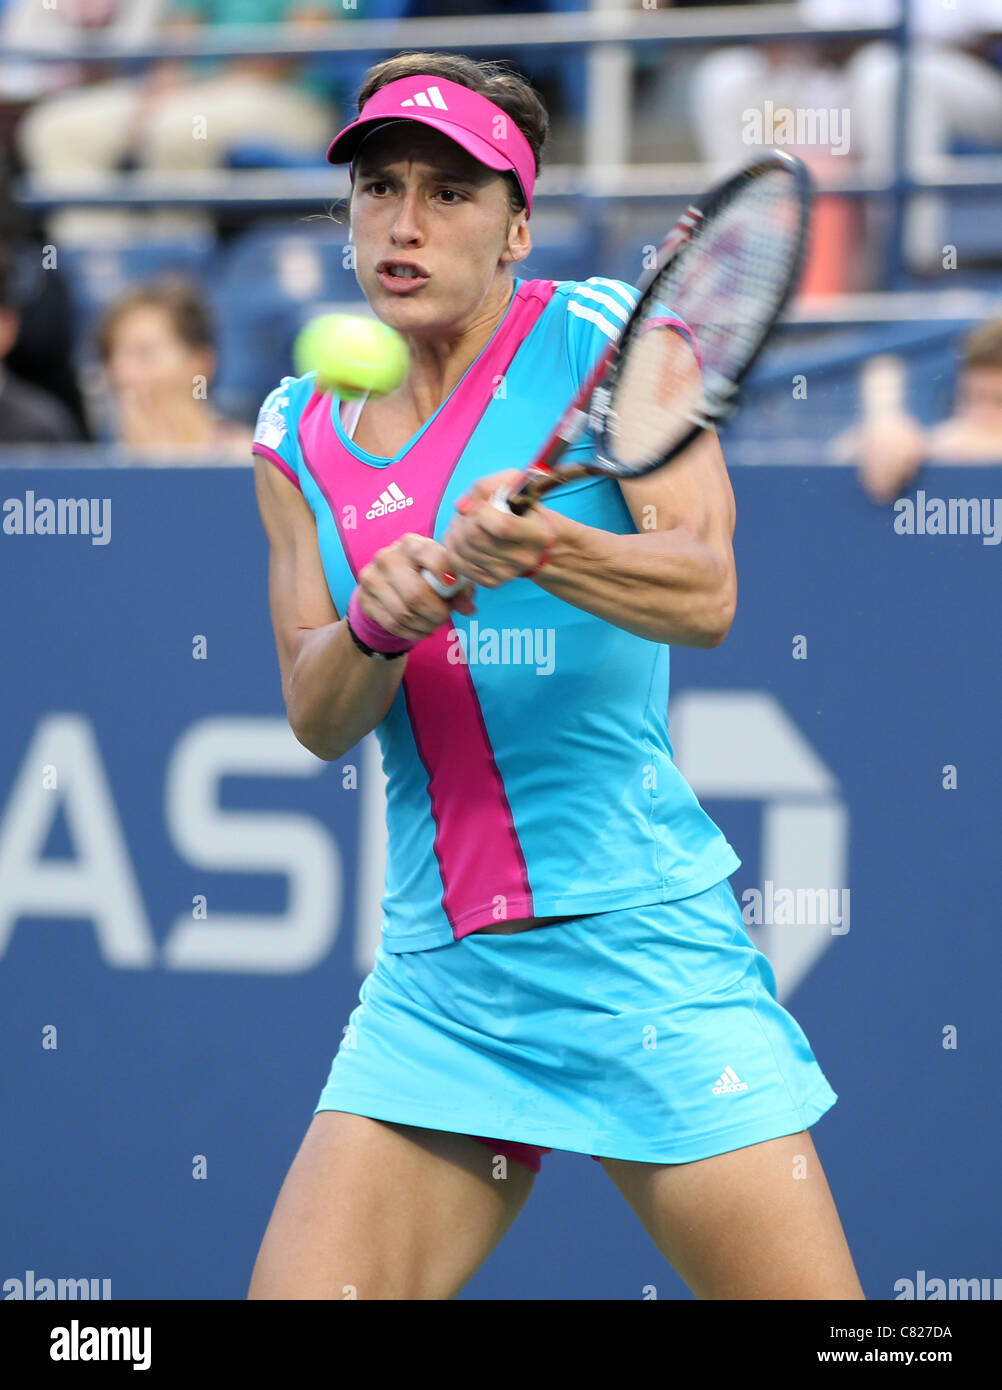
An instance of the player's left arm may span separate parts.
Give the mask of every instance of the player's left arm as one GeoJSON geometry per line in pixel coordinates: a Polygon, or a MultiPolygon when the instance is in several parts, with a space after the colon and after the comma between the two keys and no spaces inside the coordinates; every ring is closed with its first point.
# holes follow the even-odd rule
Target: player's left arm
{"type": "Polygon", "coordinates": [[[677,459],[652,474],[618,482],[638,532],[624,536],[579,523],[540,503],[520,517],[494,509],[488,500],[500,482],[512,483],[519,473],[512,469],[479,481],[468,495],[474,504],[453,522],[443,544],[456,559],[456,571],[487,587],[496,587],[536,564],[549,531],[553,538],[548,560],[532,581],[561,599],[648,640],[685,646],[712,648],[720,645],[730,630],[736,608],[737,584],[733,544],[737,507],[716,433],[706,430],[677,459]]]}
{"type": "Polygon", "coordinates": [[[737,583],[733,544],[736,516],[735,500],[719,443],[714,432],[705,430],[679,458],[660,470],[639,478],[618,481],[638,533],[619,535],[583,525],[550,511],[557,539],[550,560],[533,580],[549,592],[631,632],[651,640],[685,646],[715,648],[727,637],[736,611],[737,583]]]}

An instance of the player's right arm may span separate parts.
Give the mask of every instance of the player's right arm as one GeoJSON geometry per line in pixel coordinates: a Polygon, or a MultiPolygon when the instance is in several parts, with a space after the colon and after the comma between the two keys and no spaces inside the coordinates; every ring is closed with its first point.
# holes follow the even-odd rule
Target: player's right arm
{"type": "MultiPolygon", "coordinates": [[[[408,657],[385,661],[372,658],[360,651],[333,605],[319,553],[315,517],[300,490],[268,459],[255,455],[255,485],[261,517],[270,544],[269,597],[287,717],[297,739],[316,756],[330,762],[342,756],[383,720],[395,697],[408,657]]],[[[359,599],[369,616],[397,635],[419,641],[447,620],[450,611],[419,576],[423,564],[440,573],[444,547],[427,537],[407,536],[379,551],[359,575],[359,599]]],[[[472,601],[458,597],[451,602],[462,611],[473,611],[472,601]]]]}

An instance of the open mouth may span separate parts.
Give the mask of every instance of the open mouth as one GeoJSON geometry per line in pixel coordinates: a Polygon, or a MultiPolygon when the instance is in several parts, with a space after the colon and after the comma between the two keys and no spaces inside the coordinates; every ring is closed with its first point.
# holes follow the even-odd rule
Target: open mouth
{"type": "Polygon", "coordinates": [[[387,260],[377,265],[377,276],[384,287],[397,292],[404,292],[415,289],[427,282],[430,277],[423,268],[412,263],[387,260]]]}

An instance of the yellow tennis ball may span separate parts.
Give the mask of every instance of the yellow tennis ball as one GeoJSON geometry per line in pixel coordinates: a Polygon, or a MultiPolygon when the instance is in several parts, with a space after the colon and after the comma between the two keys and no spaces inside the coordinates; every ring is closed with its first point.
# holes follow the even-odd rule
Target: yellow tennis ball
{"type": "Polygon", "coordinates": [[[317,388],[322,392],[331,391],[345,399],[358,398],[367,392],[375,396],[385,395],[397,388],[406,377],[410,364],[410,354],[405,340],[396,330],[378,320],[359,316],[333,313],[318,316],[307,323],[297,336],[293,348],[293,357],[296,374],[301,376],[315,370],[317,374],[317,388]]]}

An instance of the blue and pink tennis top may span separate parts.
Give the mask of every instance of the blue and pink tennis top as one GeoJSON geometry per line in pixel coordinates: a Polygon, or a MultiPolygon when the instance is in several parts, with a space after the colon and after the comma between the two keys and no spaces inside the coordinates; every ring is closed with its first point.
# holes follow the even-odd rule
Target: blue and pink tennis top
{"type": "MultiPolygon", "coordinates": [[[[382,903],[384,948],[391,952],[431,949],[457,941],[485,925],[537,916],[581,916],[688,897],[732,874],[741,861],[674,765],[667,718],[670,648],[628,632],[548,593],[531,579],[516,579],[496,589],[477,588],[475,616],[457,614],[410,650],[394,703],[376,730],[387,780],[387,872],[382,903]]],[[[314,374],[284,379],[263,401],[252,451],[272,461],[301,490],[316,518],[319,550],[335,610],[343,617],[359,573],[377,551],[408,531],[442,538],[454,514],[454,503],[481,477],[531,462],[604,345],[617,336],[637,301],[637,291],[623,282],[595,277],[577,283],[517,279],[509,307],[493,335],[447,398],[393,459],[373,456],[352,442],[338,397],[314,391],[314,374]]],[[[580,523],[616,534],[635,534],[636,527],[615,479],[589,476],[551,492],[544,504],[580,523]]],[[[564,458],[588,458],[595,444],[586,431],[564,458]]]]}

